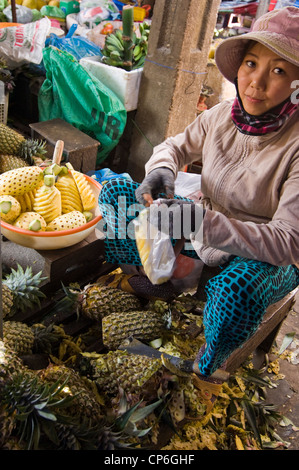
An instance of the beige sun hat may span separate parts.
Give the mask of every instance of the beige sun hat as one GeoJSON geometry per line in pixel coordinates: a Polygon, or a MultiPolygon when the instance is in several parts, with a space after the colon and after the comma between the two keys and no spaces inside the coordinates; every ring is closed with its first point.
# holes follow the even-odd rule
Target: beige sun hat
{"type": "Polygon", "coordinates": [[[217,48],[215,54],[215,59],[217,66],[224,77],[234,83],[239,68],[242,62],[246,48],[250,40],[256,41],[262,44],[283,58],[299,67],[299,8],[295,7],[285,7],[285,8],[274,10],[263,15],[255,21],[252,30],[248,33],[230,38],[224,40],[217,48]]]}

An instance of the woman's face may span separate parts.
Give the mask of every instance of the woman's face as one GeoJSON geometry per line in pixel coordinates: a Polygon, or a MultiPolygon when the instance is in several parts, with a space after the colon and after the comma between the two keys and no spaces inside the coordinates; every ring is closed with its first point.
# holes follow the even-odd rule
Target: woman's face
{"type": "Polygon", "coordinates": [[[298,67],[283,59],[266,47],[259,43],[255,43],[248,49],[238,72],[238,84],[239,94],[244,108],[247,113],[258,116],[264,113],[278,105],[290,96],[296,90],[290,86],[294,80],[299,80],[299,67],[298,67]]]}

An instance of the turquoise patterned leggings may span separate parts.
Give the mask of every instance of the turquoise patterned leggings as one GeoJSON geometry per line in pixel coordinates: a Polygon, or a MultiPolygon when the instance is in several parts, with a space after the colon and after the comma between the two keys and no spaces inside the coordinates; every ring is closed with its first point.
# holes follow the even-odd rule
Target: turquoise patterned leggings
{"type": "MultiPolygon", "coordinates": [[[[294,266],[274,266],[267,263],[239,257],[235,257],[221,269],[221,272],[207,282],[206,287],[207,299],[204,311],[204,321],[206,345],[205,350],[199,361],[199,371],[207,377],[223,364],[234,350],[242,346],[252,335],[257,329],[268,306],[280,300],[299,285],[299,270],[294,266]]],[[[136,245],[135,240],[123,233],[118,232],[118,220],[125,218],[128,225],[137,214],[128,216],[127,208],[137,203],[135,196],[135,190],[139,184],[123,179],[114,179],[105,184],[100,194],[99,203],[104,220],[113,227],[116,237],[112,239],[106,238],[105,243],[105,252],[106,260],[113,263],[141,265],[136,245]],[[125,196],[125,205],[119,204],[119,195],[125,196]]],[[[183,253],[194,258],[198,258],[194,249],[183,253]]]]}

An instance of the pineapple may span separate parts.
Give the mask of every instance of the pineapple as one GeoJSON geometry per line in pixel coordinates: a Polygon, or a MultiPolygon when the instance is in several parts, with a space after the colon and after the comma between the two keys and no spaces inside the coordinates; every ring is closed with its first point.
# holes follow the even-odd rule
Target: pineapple
{"type": "Polygon", "coordinates": [[[30,354],[32,354],[32,349],[34,345],[34,334],[32,330],[29,326],[22,322],[10,321],[3,321],[3,339],[4,343],[8,348],[12,350],[19,356],[30,354]]]}
{"type": "Polygon", "coordinates": [[[7,446],[7,443],[9,439],[10,439],[15,427],[15,422],[14,417],[7,413],[6,405],[1,407],[1,403],[0,405],[0,450],[1,450],[7,446]]]}
{"type": "Polygon", "coordinates": [[[97,398],[93,389],[92,390],[93,383],[87,379],[80,376],[78,372],[64,365],[60,365],[58,366],[50,364],[47,368],[40,371],[39,375],[43,382],[51,384],[63,380],[68,377],[67,390],[64,389],[60,392],[62,397],[67,394],[71,394],[74,398],[69,407],[64,409],[63,414],[72,417],[77,417],[78,421],[82,423],[85,419],[92,426],[98,423],[103,416],[103,412],[102,407],[97,398]]]}
{"type": "Polygon", "coordinates": [[[9,347],[5,342],[0,339],[0,397],[1,395],[1,386],[11,378],[14,373],[22,371],[24,367],[22,360],[18,356],[15,351],[9,348],[9,347]]]}
{"type": "Polygon", "coordinates": [[[12,155],[0,155],[0,174],[10,170],[22,167],[33,165],[34,162],[30,160],[30,163],[20,157],[12,155]]]}
{"type": "MultiPolygon", "coordinates": [[[[19,202],[21,206],[21,212],[29,212],[33,211],[33,207],[35,195],[37,188],[35,188],[30,191],[26,192],[25,193],[21,195],[16,197],[16,198],[19,202]]],[[[40,186],[43,184],[42,181],[41,181],[39,185],[40,186]]]]}
{"type": "Polygon", "coordinates": [[[27,139],[22,135],[18,132],[12,129],[8,126],[0,122],[0,154],[5,155],[15,155],[27,160],[34,156],[42,158],[46,152],[45,148],[46,142],[40,142],[36,140],[32,139],[27,139]]]}
{"type": "Polygon", "coordinates": [[[2,305],[3,317],[11,316],[10,315],[13,310],[13,301],[14,297],[13,293],[10,289],[9,287],[2,283],[2,305]]]}
{"type": "Polygon", "coordinates": [[[72,211],[65,214],[59,216],[53,219],[47,226],[46,230],[49,231],[53,231],[68,230],[76,228],[86,224],[86,218],[82,212],[76,211],[72,211]]]}
{"type": "Polygon", "coordinates": [[[157,379],[159,371],[162,369],[162,363],[160,359],[152,358],[130,354],[125,351],[118,350],[116,351],[110,351],[106,354],[87,353],[83,353],[79,365],[81,374],[86,375],[97,384],[99,390],[112,395],[117,395],[120,387],[127,393],[151,393],[152,388],[151,386],[157,379]]]}
{"type": "Polygon", "coordinates": [[[69,174],[65,175],[59,176],[56,182],[56,186],[59,190],[61,194],[62,214],[67,213],[75,210],[78,211],[83,212],[83,208],[79,192],[76,185],[75,181],[71,175],[69,174]]]}
{"type": "Polygon", "coordinates": [[[91,285],[87,285],[84,289],[81,296],[81,309],[83,315],[94,320],[100,320],[108,314],[119,311],[123,312],[141,309],[141,301],[133,294],[124,292],[115,288],[93,284],[91,285]]]}
{"type": "Polygon", "coordinates": [[[16,218],[20,215],[21,211],[21,206],[17,199],[12,196],[8,195],[4,195],[0,196],[0,219],[10,224],[12,224],[16,218]]]}
{"type": "Polygon", "coordinates": [[[39,185],[40,182],[43,178],[43,171],[40,167],[34,166],[24,167],[10,170],[0,175],[0,195],[6,195],[19,196],[24,194],[25,192],[30,191],[39,185]]]}
{"type": "Polygon", "coordinates": [[[129,337],[134,337],[147,342],[161,337],[166,328],[166,317],[154,311],[135,311],[123,312],[119,311],[119,313],[113,313],[107,316],[102,319],[102,332],[104,345],[109,349],[117,349],[124,340],[129,337]]]}
{"type": "Polygon", "coordinates": [[[30,230],[36,232],[41,231],[45,231],[47,226],[47,224],[44,218],[38,213],[33,211],[28,211],[30,212],[24,212],[20,214],[20,215],[15,221],[13,225],[19,228],[26,230],[30,230]]]}
{"type": "Polygon", "coordinates": [[[44,184],[37,189],[33,205],[33,210],[41,215],[45,220],[47,224],[49,223],[57,217],[61,215],[61,195],[59,190],[54,186],[55,180],[55,175],[44,175],[44,184]]]}
{"type": "MultiPolygon", "coordinates": [[[[13,419],[14,423],[10,422],[9,427],[5,429],[8,433],[13,427],[15,436],[19,437],[20,444],[28,450],[42,450],[45,444],[55,446],[60,445],[57,441],[56,426],[61,422],[66,424],[66,419],[63,415],[62,418],[60,409],[68,405],[73,399],[72,393],[66,393],[66,396],[61,397],[62,390],[67,390],[66,385],[66,380],[61,383],[55,383],[51,385],[43,382],[31,369],[25,368],[13,372],[6,381],[2,381],[0,376],[0,407],[4,407],[6,415],[5,419],[13,419]],[[42,441],[43,445],[40,449],[40,441],[42,441]]],[[[0,343],[0,352],[1,350],[1,341],[0,343]]]]}
{"type": "Polygon", "coordinates": [[[91,188],[87,180],[84,175],[78,171],[74,170],[71,164],[67,163],[66,165],[69,169],[74,179],[81,198],[82,203],[84,212],[85,211],[89,211],[93,209],[96,205],[97,201],[91,188]]]}
{"type": "Polygon", "coordinates": [[[18,310],[23,312],[28,309],[32,309],[35,305],[40,305],[40,298],[44,298],[45,296],[42,292],[39,287],[42,281],[48,278],[44,277],[41,277],[42,272],[41,271],[34,275],[33,275],[31,267],[27,267],[25,271],[18,263],[17,270],[11,268],[11,273],[7,275],[5,279],[2,280],[2,291],[3,313],[3,317],[12,317],[18,310]]]}

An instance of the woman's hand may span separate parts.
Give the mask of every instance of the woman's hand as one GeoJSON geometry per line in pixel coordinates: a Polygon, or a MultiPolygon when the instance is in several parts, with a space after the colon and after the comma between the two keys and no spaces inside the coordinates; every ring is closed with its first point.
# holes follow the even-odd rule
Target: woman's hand
{"type": "Polygon", "coordinates": [[[188,240],[190,239],[191,234],[197,235],[201,227],[205,213],[202,204],[186,200],[172,199],[160,199],[151,207],[152,211],[152,216],[150,213],[150,222],[158,228],[162,232],[170,236],[170,238],[179,239],[184,238],[188,240]]]}
{"type": "Polygon", "coordinates": [[[163,167],[152,170],[144,179],[141,184],[137,189],[135,193],[137,201],[143,204],[148,207],[153,201],[159,197],[159,194],[164,193],[168,197],[172,198],[174,195],[174,187],[175,175],[171,169],[163,167]]]}

